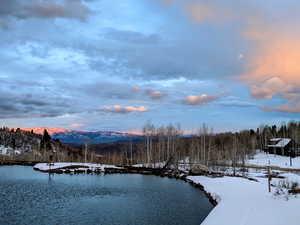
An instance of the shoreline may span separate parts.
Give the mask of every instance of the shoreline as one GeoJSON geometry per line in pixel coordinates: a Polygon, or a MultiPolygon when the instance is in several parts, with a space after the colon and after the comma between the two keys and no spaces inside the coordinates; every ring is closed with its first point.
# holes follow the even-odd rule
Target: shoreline
{"type": "Polygon", "coordinates": [[[38,163],[42,163],[43,162],[29,161],[14,161],[16,160],[8,161],[9,160],[1,161],[0,159],[0,166],[32,166],[32,167],[38,163]]]}
{"type": "MultiPolygon", "coordinates": [[[[78,166],[74,165],[70,166],[63,167],[59,169],[41,170],[35,167],[32,168],[35,170],[43,173],[56,174],[97,174],[95,175],[102,174],[132,174],[149,175],[158,176],[163,178],[167,178],[181,180],[191,185],[195,188],[198,189],[205,194],[211,204],[215,207],[218,203],[216,199],[212,195],[212,194],[206,191],[204,186],[186,177],[191,176],[208,176],[205,173],[194,175],[183,171],[177,172],[171,169],[165,170],[158,168],[139,167],[129,166],[117,167],[119,166],[111,167],[105,167],[101,168],[97,168],[93,170],[86,166],[78,166]]],[[[211,176],[218,175],[216,174],[211,174],[211,176]]]]}
{"type": "MultiPolygon", "coordinates": [[[[132,174],[151,175],[178,179],[188,183],[203,192],[213,207],[201,225],[237,225],[241,224],[246,225],[280,225],[285,224],[294,225],[298,225],[299,217],[297,211],[300,201],[300,195],[297,195],[298,192],[290,192],[290,190],[294,190],[291,185],[296,185],[295,190],[299,190],[300,186],[300,159],[293,162],[293,167],[284,168],[288,161],[286,157],[282,157],[258,153],[255,157],[247,162],[247,171],[242,167],[238,167],[234,176],[232,168],[223,168],[226,170],[219,170],[219,168],[215,168],[215,172],[201,171],[194,173],[185,168],[178,169],[164,168],[155,168],[143,167],[143,165],[125,166],[120,166],[86,163],[53,163],[49,169],[49,164],[43,162],[32,167],[36,170],[44,173],[71,174],[132,174]],[[268,184],[267,167],[271,167],[272,171],[271,182],[271,192],[268,191],[268,184]]],[[[32,166],[33,162],[10,162],[5,165],[22,165],[24,164],[32,166]]]]}
{"type": "MultiPolygon", "coordinates": [[[[55,166],[60,168],[48,170],[48,164],[44,163],[37,166],[32,167],[37,171],[50,174],[54,173],[59,174],[132,174],[151,175],[181,180],[200,190],[207,197],[213,208],[201,224],[202,225],[218,225],[222,224],[227,225],[232,224],[232,218],[237,222],[232,225],[244,224],[245,225],[282,225],[282,220],[289,221],[291,225],[299,225],[294,222],[296,218],[295,209],[296,209],[300,199],[293,195],[288,196],[289,201],[286,200],[287,195],[275,196],[276,192],[275,186],[270,194],[267,190],[267,180],[264,175],[264,171],[249,171],[247,176],[239,174],[235,176],[228,174],[213,172],[209,173],[205,172],[194,174],[186,170],[181,171],[172,169],[165,169],[129,166],[119,167],[111,165],[95,164],[65,163],[56,163],[55,166]],[[273,210],[279,213],[274,214],[273,210]],[[64,164],[68,165],[62,167],[60,167],[64,164]],[[270,212],[270,206],[272,206],[272,210],[270,212]]],[[[275,177],[277,181],[281,179],[275,177]]]]}
{"type": "MultiPolygon", "coordinates": [[[[295,219],[294,211],[299,203],[298,199],[291,196],[289,201],[285,200],[286,196],[274,196],[276,190],[274,186],[272,193],[268,193],[267,186],[267,180],[265,175],[265,171],[250,171],[245,175],[239,172],[235,175],[213,172],[207,172],[203,171],[196,174],[186,170],[162,169],[155,169],[144,167],[131,167],[110,168],[105,168],[100,172],[103,174],[132,174],[151,175],[179,179],[190,184],[195,188],[199,189],[207,197],[209,201],[214,207],[202,223],[202,225],[231,225],[234,218],[237,222],[232,225],[242,224],[247,225],[283,225],[281,216],[287,221],[291,221],[290,225],[299,225],[294,223],[295,219]],[[272,210],[270,211],[271,208],[278,212],[274,215],[272,210]],[[263,218],[262,220],[258,218],[263,218]]],[[[42,171],[53,173],[71,173],[70,169],[63,169],[59,171],[42,171]]],[[[81,169],[80,173],[98,173],[87,168],[81,169]]],[[[274,177],[278,182],[279,177],[274,177]]],[[[75,169],[71,171],[77,173],[75,169]]]]}
{"type": "MultiPolygon", "coordinates": [[[[79,166],[70,166],[61,168],[59,169],[43,170],[33,167],[38,164],[36,162],[10,161],[12,162],[5,161],[7,162],[0,162],[0,166],[30,166],[34,168],[32,169],[42,173],[57,174],[88,174],[131,174],[150,175],[162,177],[162,178],[166,177],[172,179],[178,179],[190,184],[195,188],[203,192],[213,206],[216,207],[218,203],[216,199],[210,193],[206,191],[203,185],[197,183],[192,180],[187,178],[189,176],[205,176],[204,174],[200,175],[193,175],[189,174],[179,175],[172,170],[164,171],[161,169],[156,168],[138,167],[127,166],[123,167],[115,168],[104,168],[104,171],[98,170],[91,170],[87,167],[79,166]]],[[[40,163],[42,162],[37,162],[40,163]]]]}

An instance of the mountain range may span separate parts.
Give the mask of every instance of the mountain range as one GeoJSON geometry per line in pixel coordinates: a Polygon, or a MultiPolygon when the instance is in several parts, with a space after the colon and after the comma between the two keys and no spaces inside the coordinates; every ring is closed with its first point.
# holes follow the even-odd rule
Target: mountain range
{"type": "Polygon", "coordinates": [[[117,142],[135,140],[142,138],[142,136],[137,134],[133,134],[124,132],[104,131],[90,131],[72,130],[63,128],[51,127],[35,127],[33,128],[23,128],[22,130],[28,131],[32,131],[35,133],[39,134],[43,134],[44,130],[46,130],[53,139],[59,139],[62,143],[80,145],[85,143],[92,144],[110,143],[117,142]]]}

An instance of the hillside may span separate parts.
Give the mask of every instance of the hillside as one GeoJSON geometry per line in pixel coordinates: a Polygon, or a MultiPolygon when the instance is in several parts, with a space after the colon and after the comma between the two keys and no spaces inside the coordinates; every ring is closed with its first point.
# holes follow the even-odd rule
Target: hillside
{"type": "Polygon", "coordinates": [[[36,128],[27,128],[21,129],[27,131],[32,131],[37,134],[42,134],[45,129],[46,129],[53,139],[57,139],[61,141],[63,143],[76,145],[80,145],[86,143],[92,144],[111,143],[123,141],[127,141],[140,139],[141,137],[142,136],[123,132],[103,131],[94,131],[96,132],[89,131],[71,130],[62,128],[46,127],[40,127],[36,128]]]}
{"type": "Polygon", "coordinates": [[[78,160],[83,156],[80,150],[52,139],[50,137],[46,138],[45,135],[37,134],[33,132],[26,131],[18,129],[0,128],[0,155],[2,158],[11,159],[25,160],[32,161],[49,161],[51,156],[54,160],[62,161],[69,160],[78,160]]]}

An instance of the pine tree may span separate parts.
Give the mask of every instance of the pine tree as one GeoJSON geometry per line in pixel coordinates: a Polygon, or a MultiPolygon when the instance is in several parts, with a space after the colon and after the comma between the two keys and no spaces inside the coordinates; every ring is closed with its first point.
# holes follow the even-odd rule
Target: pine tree
{"type": "Polygon", "coordinates": [[[47,130],[45,128],[41,142],[41,149],[47,150],[47,151],[52,149],[51,144],[51,138],[47,130]]]}

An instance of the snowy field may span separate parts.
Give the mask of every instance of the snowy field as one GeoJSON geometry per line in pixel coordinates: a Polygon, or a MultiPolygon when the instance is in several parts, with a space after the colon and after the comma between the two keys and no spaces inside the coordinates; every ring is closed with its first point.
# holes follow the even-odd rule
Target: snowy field
{"type": "MultiPolygon", "coordinates": [[[[299,211],[300,201],[300,195],[289,194],[288,191],[294,183],[295,186],[298,182],[298,188],[300,188],[300,173],[282,171],[273,169],[272,174],[280,177],[271,179],[271,193],[268,192],[267,169],[250,169],[245,170],[237,170],[236,174],[256,179],[258,182],[253,181],[243,178],[226,176],[221,178],[212,178],[204,176],[190,176],[189,179],[204,186],[205,190],[213,196],[218,202],[218,204],[201,225],[300,225],[300,215],[299,211]]],[[[300,169],[300,157],[293,159],[293,166],[290,166],[289,157],[282,156],[257,152],[253,159],[247,160],[247,165],[264,166],[270,165],[276,167],[294,169],[300,169]]],[[[232,168],[228,168],[223,172],[226,174],[233,174],[232,168]]]]}
{"type": "Polygon", "coordinates": [[[191,180],[204,186],[206,191],[212,194],[219,203],[208,216],[202,224],[203,225],[300,225],[300,219],[299,209],[300,203],[300,197],[295,196],[291,196],[287,199],[286,195],[276,195],[276,188],[269,194],[267,183],[262,181],[258,182],[250,181],[246,179],[234,177],[214,178],[210,178],[203,176],[193,176],[188,178],[191,180]]]}
{"type": "Polygon", "coordinates": [[[249,159],[247,162],[247,165],[264,166],[270,165],[271,166],[285,168],[300,169],[300,157],[292,158],[292,166],[290,166],[290,158],[286,156],[282,156],[273,154],[269,154],[264,152],[257,151],[257,153],[255,154],[253,159],[249,159]]]}
{"type": "Polygon", "coordinates": [[[40,163],[35,165],[33,169],[37,169],[41,171],[46,171],[56,169],[62,169],[68,167],[76,166],[77,167],[82,167],[83,170],[89,169],[93,171],[97,169],[98,171],[99,169],[103,171],[106,169],[104,168],[116,168],[120,169],[120,167],[117,167],[113,165],[100,164],[86,163],[77,163],[73,162],[73,163],[64,162],[62,163],[54,163],[50,165],[47,163],[40,163]]]}

